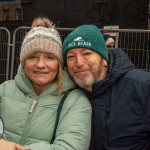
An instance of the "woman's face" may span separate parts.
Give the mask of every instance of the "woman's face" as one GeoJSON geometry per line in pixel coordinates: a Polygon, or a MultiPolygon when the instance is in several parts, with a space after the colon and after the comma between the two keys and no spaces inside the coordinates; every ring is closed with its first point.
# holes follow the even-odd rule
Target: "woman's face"
{"type": "Polygon", "coordinates": [[[25,60],[24,69],[27,76],[31,81],[35,90],[40,88],[44,90],[49,84],[53,82],[56,77],[57,76],[59,63],[57,58],[50,53],[46,53],[38,52],[40,53],[35,53],[31,55],[25,60]]]}

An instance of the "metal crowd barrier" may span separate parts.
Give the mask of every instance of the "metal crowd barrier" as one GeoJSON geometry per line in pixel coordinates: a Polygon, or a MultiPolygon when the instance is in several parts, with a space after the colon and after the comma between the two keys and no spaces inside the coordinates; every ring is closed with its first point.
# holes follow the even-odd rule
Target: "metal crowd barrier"
{"type": "Polygon", "coordinates": [[[20,27],[16,29],[13,34],[13,42],[12,40],[13,44],[12,51],[11,63],[10,78],[10,79],[14,79],[12,78],[16,75],[19,64],[19,57],[21,45],[24,38],[27,33],[31,28],[29,27],[20,27]]]}
{"type": "Polygon", "coordinates": [[[9,69],[10,57],[10,48],[11,44],[10,41],[11,39],[10,32],[8,31],[9,30],[3,27],[0,27],[0,83],[2,83],[4,81],[9,79],[9,71],[10,67],[9,69]]]}
{"type": "MultiPolygon", "coordinates": [[[[150,71],[150,40],[150,30],[145,30],[125,29],[119,29],[115,30],[109,29],[100,29],[102,32],[111,34],[114,33],[116,34],[115,39],[115,47],[118,48],[122,48],[128,55],[131,60],[135,65],[137,68],[142,69],[146,71],[150,71]]],[[[5,68],[3,65],[2,70],[0,66],[0,73],[4,78],[1,79],[3,80],[7,80],[8,78],[12,79],[15,75],[17,73],[17,69],[19,64],[19,57],[21,45],[25,35],[30,29],[30,27],[19,27],[14,31],[12,39],[12,44],[10,44],[10,35],[6,29],[5,33],[2,32],[3,28],[0,28],[0,58],[1,62],[0,65],[4,64],[3,63],[3,58],[5,62],[5,68]],[[1,51],[7,53],[7,56],[1,54],[1,51]],[[10,57],[10,47],[11,45],[12,54],[10,59],[10,57]]],[[[75,28],[57,28],[61,36],[63,42],[64,38],[75,28]]]]}
{"type": "MultiPolygon", "coordinates": [[[[126,52],[131,60],[135,65],[137,68],[142,69],[146,71],[150,71],[150,30],[145,30],[127,29],[119,29],[117,30],[109,30],[110,33],[111,32],[115,32],[117,33],[116,40],[116,47],[121,48],[126,52]]],[[[105,30],[104,30],[101,31],[105,32],[109,32],[105,30]]]]}

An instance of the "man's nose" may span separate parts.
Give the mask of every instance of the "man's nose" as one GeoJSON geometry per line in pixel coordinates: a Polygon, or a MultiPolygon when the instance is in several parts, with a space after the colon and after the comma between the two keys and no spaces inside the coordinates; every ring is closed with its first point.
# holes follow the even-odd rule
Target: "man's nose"
{"type": "Polygon", "coordinates": [[[78,68],[79,67],[83,66],[85,62],[84,63],[84,59],[83,56],[77,56],[76,64],[78,68]]]}

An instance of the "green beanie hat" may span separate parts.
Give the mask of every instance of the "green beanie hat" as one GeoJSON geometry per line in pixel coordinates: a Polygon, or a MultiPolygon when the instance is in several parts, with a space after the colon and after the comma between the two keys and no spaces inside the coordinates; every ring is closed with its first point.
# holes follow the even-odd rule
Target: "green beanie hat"
{"type": "Polygon", "coordinates": [[[94,25],[83,25],[78,27],[69,34],[65,39],[63,43],[64,59],[66,63],[66,54],[70,49],[79,48],[85,48],[90,49],[98,53],[99,54],[108,61],[109,61],[108,52],[108,50],[105,43],[103,35],[100,30],[99,28],[94,25]]]}

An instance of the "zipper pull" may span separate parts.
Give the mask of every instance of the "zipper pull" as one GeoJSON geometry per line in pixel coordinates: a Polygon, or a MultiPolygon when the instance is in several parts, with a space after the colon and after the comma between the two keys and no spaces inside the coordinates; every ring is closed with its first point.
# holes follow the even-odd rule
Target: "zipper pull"
{"type": "Polygon", "coordinates": [[[32,112],[34,108],[37,103],[37,102],[38,101],[34,100],[31,106],[29,113],[33,113],[32,112]]]}

